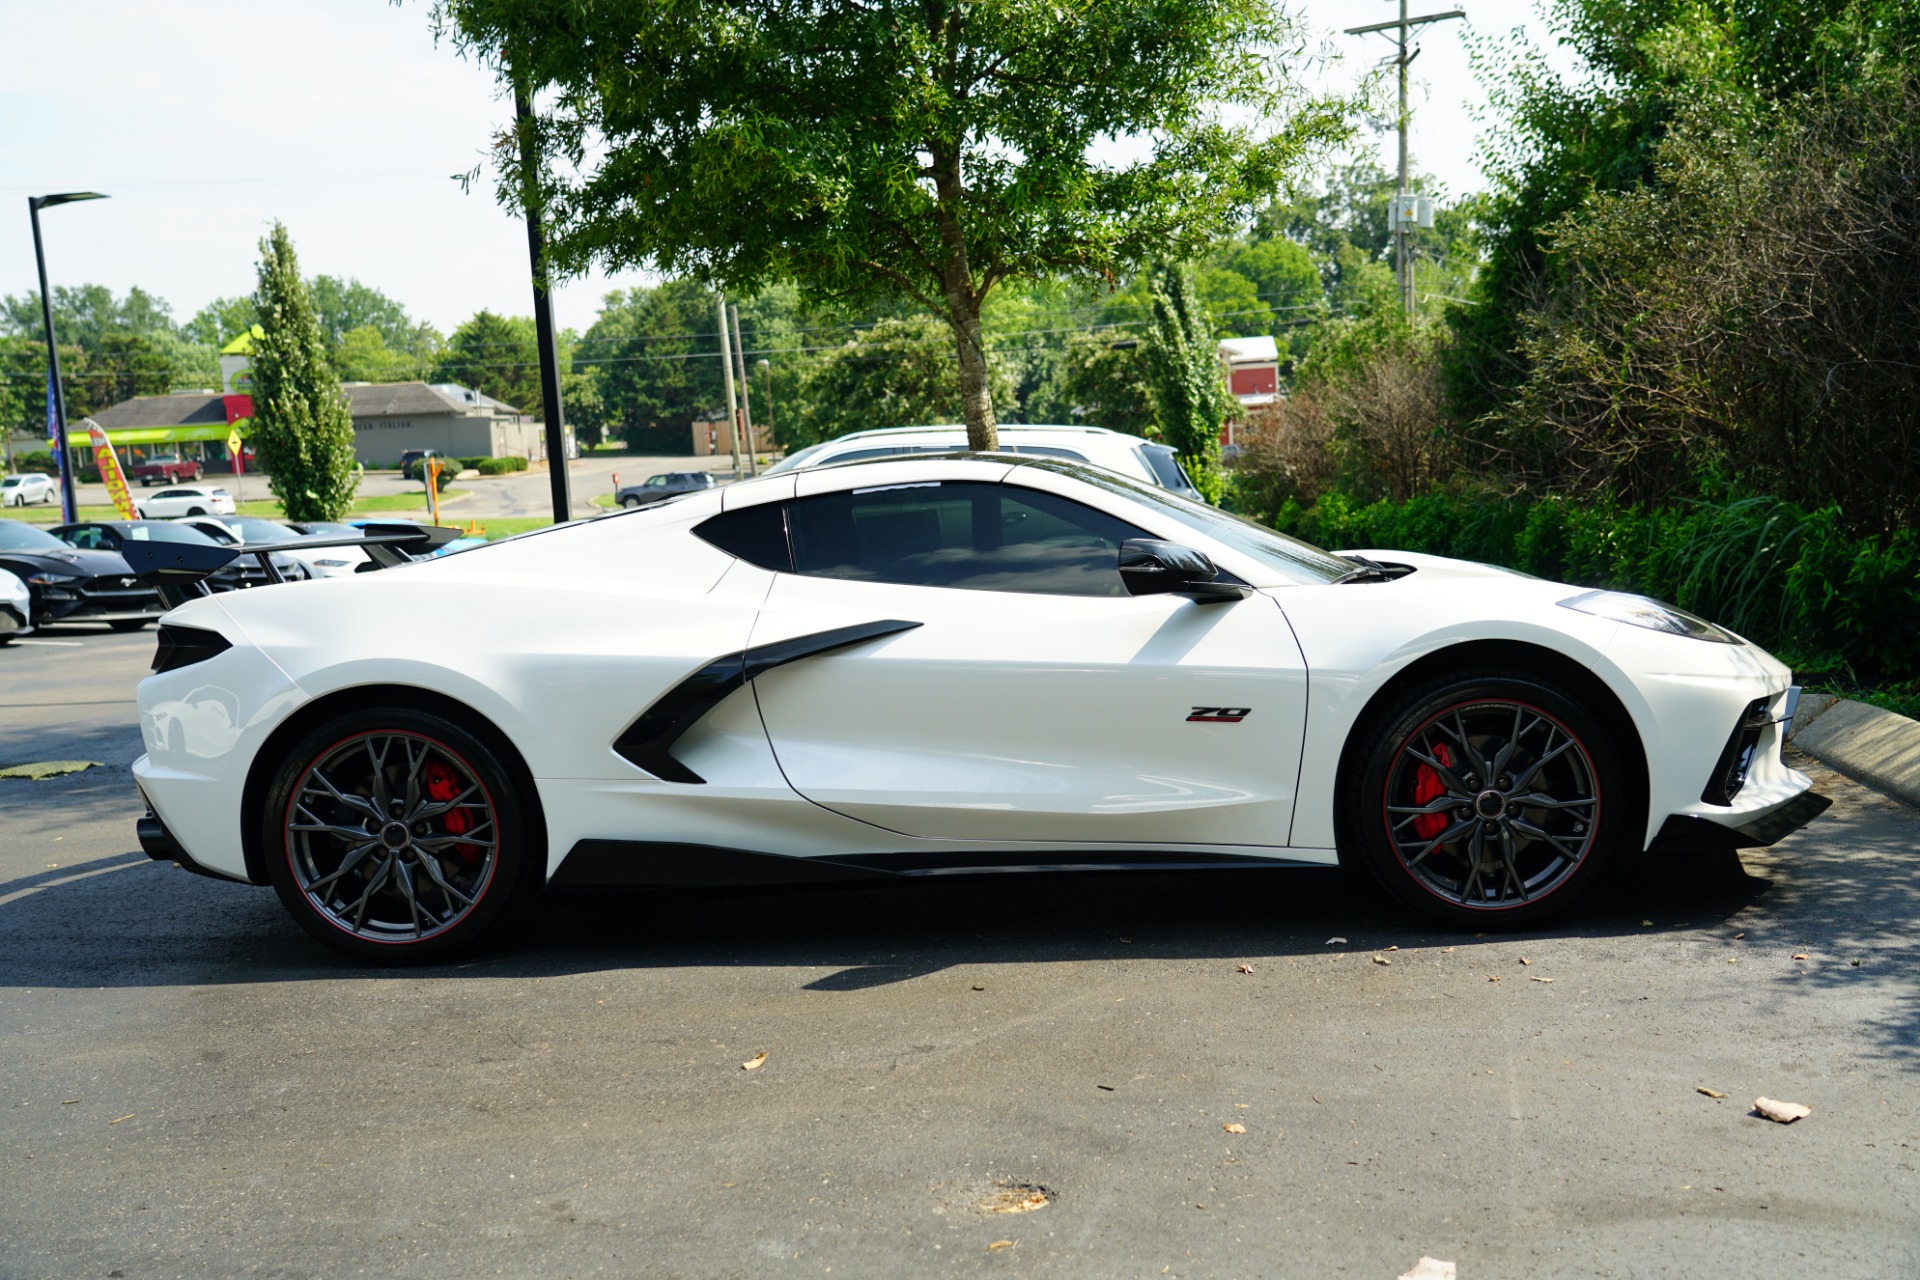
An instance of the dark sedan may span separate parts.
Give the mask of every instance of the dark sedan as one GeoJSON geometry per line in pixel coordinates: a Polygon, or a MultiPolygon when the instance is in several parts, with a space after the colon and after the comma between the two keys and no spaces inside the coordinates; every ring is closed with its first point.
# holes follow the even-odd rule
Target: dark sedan
{"type": "MultiPolygon", "coordinates": [[[[227,545],[191,522],[134,520],[129,521],[86,521],[50,528],[51,533],[78,549],[119,552],[128,541],[174,542],[201,545],[227,545]]],[[[210,576],[207,580],[212,589],[219,591],[266,585],[274,581],[256,559],[248,558],[210,576]]],[[[287,580],[300,580],[307,576],[305,567],[289,557],[274,555],[275,565],[287,580]]]]}
{"type": "Polygon", "coordinates": [[[166,610],[157,593],[137,580],[120,554],[109,551],[79,549],[38,528],[19,521],[0,519],[0,566],[22,579],[29,586],[34,626],[56,623],[104,623],[116,631],[137,630],[158,618],[166,610]]]}
{"type": "Polygon", "coordinates": [[[678,494],[713,488],[717,483],[712,473],[703,471],[690,471],[656,474],[640,484],[620,487],[616,493],[616,501],[624,507],[631,508],[647,505],[678,494]]]}

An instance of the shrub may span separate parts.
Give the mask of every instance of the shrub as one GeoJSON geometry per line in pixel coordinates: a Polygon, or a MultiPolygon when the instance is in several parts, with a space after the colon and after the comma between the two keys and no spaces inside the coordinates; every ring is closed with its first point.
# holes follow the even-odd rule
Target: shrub
{"type": "Polygon", "coordinates": [[[458,459],[461,469],[469,469],[484,470],[485,464],[494,460],[486,456],[475,456],[473,457],[465,457],[458,459]]]}
{"type": "Polygon", "coordinates": [[[1364,505],[1335,490],[1308,510],[1289,498],[1274,521],[1277,528],[1328,548],[1401,549],[1498,564],[1571,584],[1643,593],[1712,619],[1776,652],[1804,674],[1856,683],[1920,680],[1920,537],[1908,529],[1886,537],[1853,537],[1832,505],[1812,511],[1770,496],[1746,495],[1652,510],[1620,505],[1611,499],[1507,498],[1484,494],[1434,494],[1398,504],[1384,500],[1364,505]]]}
{"type": "Polygon", "coordinates": [[[57,468],[51,452],[47,450],[41,450],[16,457],[16,469],[22,473],[35,473],[51,475],[57,474],[57,468]]]}
{"type": "Polygon", "coordinates": [[[493,476],[524,471],[529,466],[525,457],[507,456],[480,459],[475,463],[476,469],[483,475],[493,476]]]}

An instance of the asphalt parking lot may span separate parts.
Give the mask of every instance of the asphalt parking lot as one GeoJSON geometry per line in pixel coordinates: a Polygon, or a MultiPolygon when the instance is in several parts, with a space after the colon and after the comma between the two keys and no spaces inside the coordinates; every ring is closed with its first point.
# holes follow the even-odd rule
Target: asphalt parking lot
{"type": "Polygon", "coordinates": [[[1808,764],[1835,808],[1774,850],[1642,869],[1562,927],[1527,936],[1444,935],[1405,920],[1333,871],[953,882],[859,891],[549,899],[518,946],[452,967],[418,972],[355,968],[306,940],[272,895],[149,862],[133,842],[134,691],[154,640],[73,629],[0,651],[0,763],[86,758],[106,767],[45,781],[0,780],[1,1276],[730,1276],[1397,1277],[1424,1254],[1457,1263],[1460,1278],[1613,1276],[1878,1277],[1920,1272],[1920,814],[1808,764]],[[1810,1105],[1812,1116],[1787,1127],[1748,1114],[1758,1094],[1810,1105]]]}

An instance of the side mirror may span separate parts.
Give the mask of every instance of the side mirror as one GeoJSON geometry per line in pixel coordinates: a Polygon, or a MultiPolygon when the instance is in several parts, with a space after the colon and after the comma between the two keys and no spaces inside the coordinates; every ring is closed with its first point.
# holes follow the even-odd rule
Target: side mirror
{"type": "Polygon", "coordinates": [[[1242,599],[1248,594],[1245,587],[1218,582],[1219,570],[1204,553],[1163,539],[1126,539],[1119,549],[1118,566],[1122,581],[1130,595],[1176,594],[1190,597],[1201,603],[1214,603],[1242,599]]]}

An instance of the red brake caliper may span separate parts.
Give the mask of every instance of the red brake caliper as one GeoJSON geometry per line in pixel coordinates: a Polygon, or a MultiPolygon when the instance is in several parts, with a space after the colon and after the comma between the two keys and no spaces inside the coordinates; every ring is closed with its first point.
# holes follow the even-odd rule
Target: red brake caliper
{"type": "MultiPolygon", "coordinates": [[[[1422,763],[1416,768],[1414,802],[1423,805],[1446,794],[1447,789],[1436,771],[1429,765],[1422,763]]],[[[1418,838],[1431,840],[1445,830],[1448,823],[1448,814],[1437,812],[1416,817],[1413,825],[1418,838]]],[[[1433,757],[1442,765],[1451,769],[1453,762],[1446,744],[1436,744],[1433,757]]]]}
{"type": "MultiPolygon", "coordinates": [[[[461,792],[460,780],[451,767],[440,761],[429,761],[423,770],[429,797],[434,801],[442,803],[454,800],[461,792]]],[[[466,833],[474,824],[472,815],[465,807],[456,807],[443,815],[443,825],[449,834],[458,835],[466,833]]],[[[476,863],[481,855],[477,845],[462,843],[453,846],[455,852],[469,865],[476,863]]]]}

